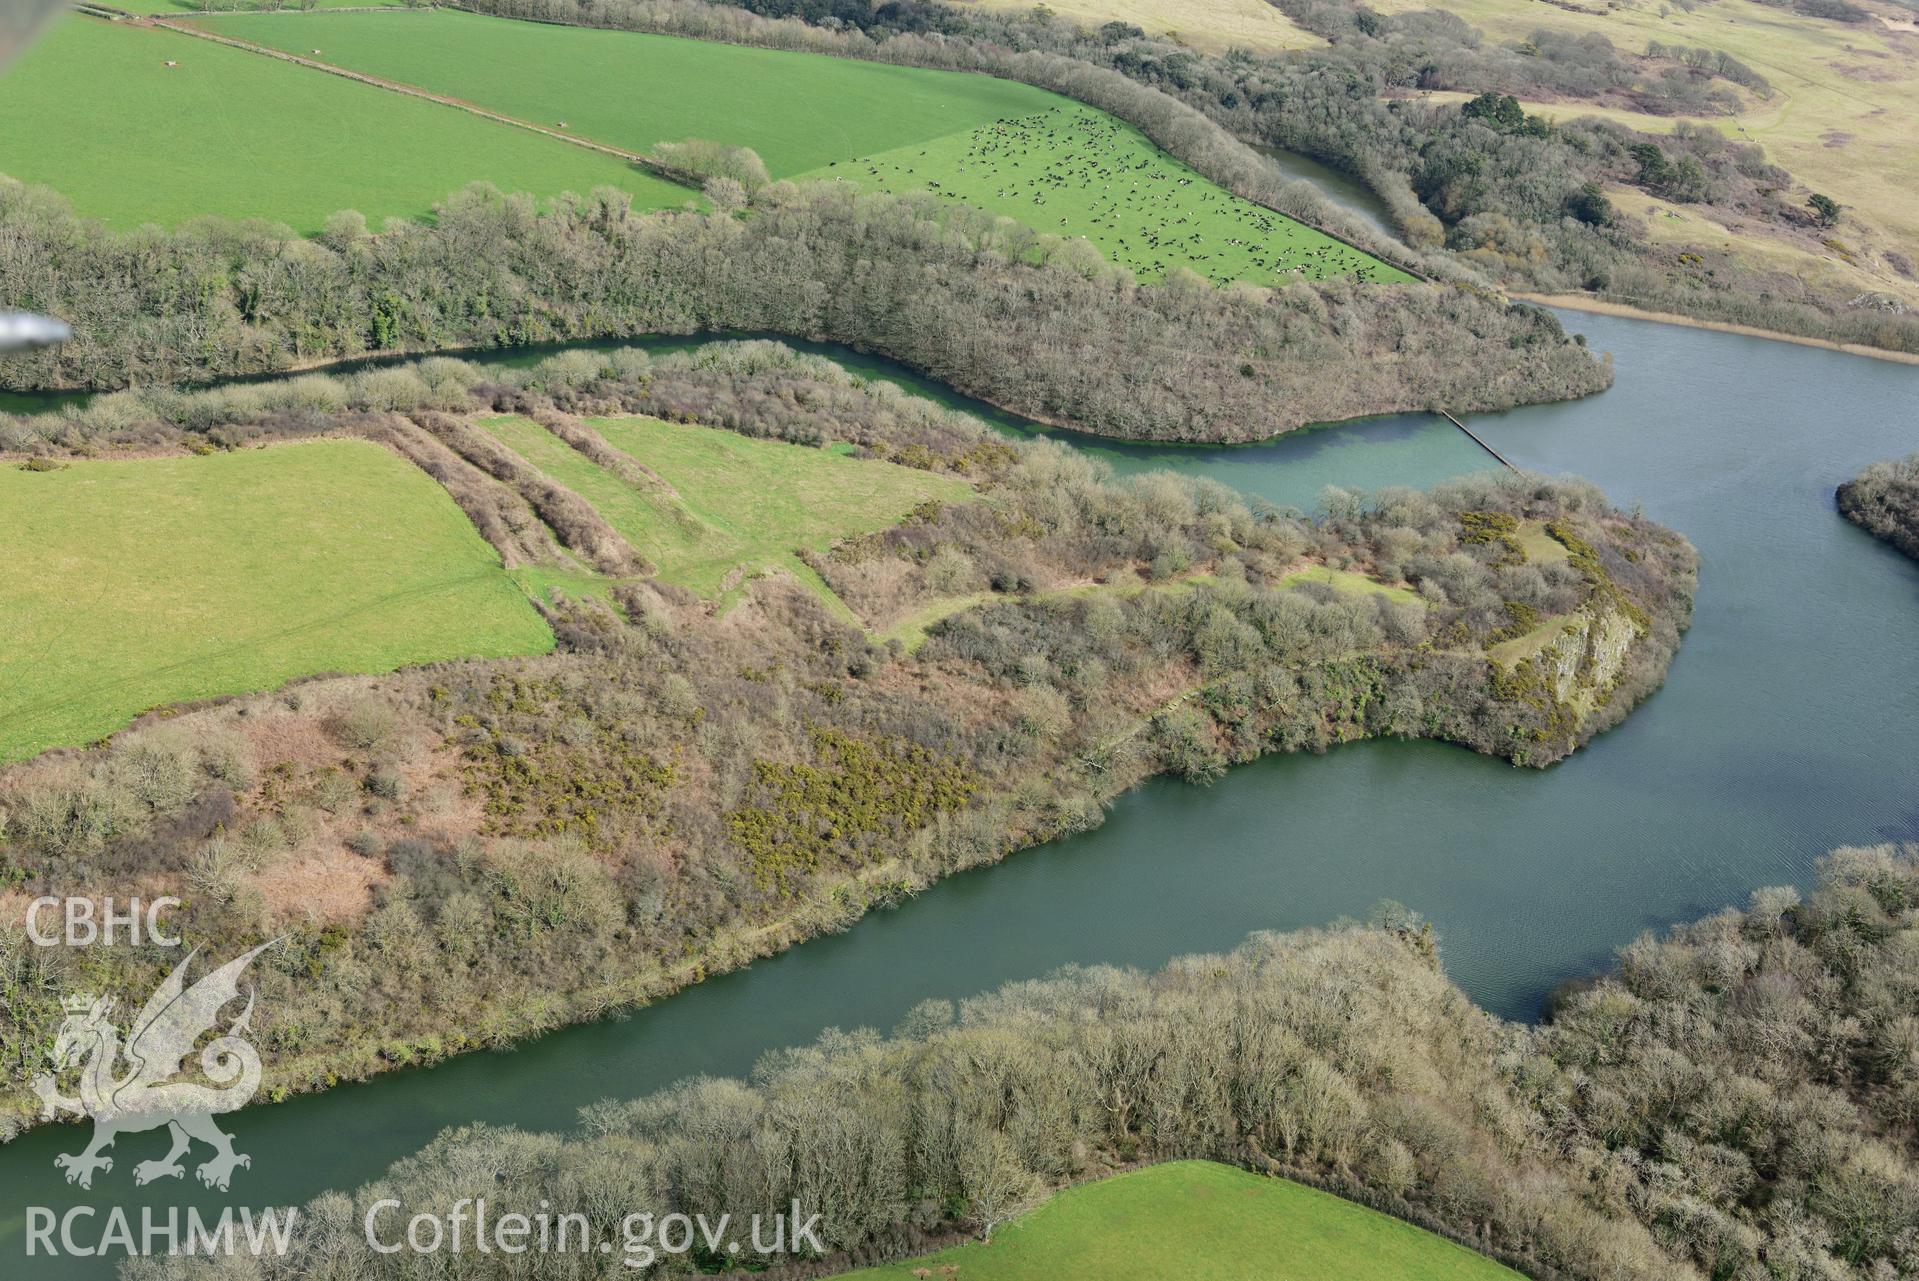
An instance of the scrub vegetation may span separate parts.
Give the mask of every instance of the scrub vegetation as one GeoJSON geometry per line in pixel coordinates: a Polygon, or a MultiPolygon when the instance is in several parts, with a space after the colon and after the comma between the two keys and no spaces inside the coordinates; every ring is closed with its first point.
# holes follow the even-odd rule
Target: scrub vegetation
{"type": "MultiPolygon", "coordinates": [[[[465,112],[166,30],[71,15],[0,79],[0,173],[25,182],[54,184],[84,214],[126,231],[150,222],[172,228],[206,215],[282,223],[303,234],[317,234],[337,211],[354,209],[377,230],[388,217],[420,219],[449,191],[479,179],[544,196],[617,187],[638,207],[676,207],[697,195],[613,157],[489,121],[465,112]]],[[[399,22],[403,15],[370,15],[399,22]]]]}
{"type": "MultiPolygon", "coordinates": [[[[951,873],[1099,823],[1111,798],[1154,773],[1211,780],[1235,762],[1377,736],[1441,738],[1534,767],[1565,757],[1660,683],[1689,615],[1695,556],[1683,540],[1573,483],[1506,475],[1338,501],[1311,517],[1253,505],[1224,487],[1157,472],[1123,480],[1063,445],[1005,439],[967,417],[765,342],[651,359],[638,352],[571,353],[527,370],[481,370],[451,362],[200,393],[124,392],[43,428],[100,451],[120,439],[156,451],[329,433],[381,440],[437,479],[516,569],[574,573],[628,548],[588,501],[510,454],[479,424],[510,412],[590,458],[600,448],[574,424],[609,432],[633,416],[727,425],[746,445],[839,446],[819,467],[908,470],[930,494],[978,492],[974,502],[921,502],[902,523],[805,556],[849,614],[787,574],[753,580],[728,610],[645,573],[546,607],[560,653],[297,686],[174,717],[92,750],[33,761],[0,776],[0,861],[20,892],[124,893],[156,883],[191,886],[181,924],[193,938],[286,937],[263,964],[256,1029],[274,1095],[513,1039],[655,997],[851,921],[951,873]],[[1486,655],[1517,606],[1583,619],[1587,644],[1514,673],[1486,655]],[[1496,514],[1547,522],[1585,549],[1579,558],[1540,564],[1469,536],[1496,514]],[[965,607],[933,623],[916,653],[870,636],[898,613],[957,596],[965,607]],[[1318,565],[1400,590],[1350,592],[1295,576],[1318,565]]],[[[0,929],[15,987],[0,1020],[8,1100],[23,1112],[64,992],[80,979],[131,999],[173,962],[163,949],[70,952],[29,946],[12,925],[0,929]]],[[[706,453],[706,438],[656,424],[626,442],[641,467],[656,437],[706,453]]],[[[718,513],[733,519],[760,495],[747,485],[718,513]]],[[[688,468],[686,496],[702,507],[698,468],[688,468]]],[[[678,485],[671,448],[659,475],[678,485]]]]}
{"type": "Polygon", "coordinates": [[[1919,560],[1919,454],[1902,459],[1874,464],[1853,480],[1839,487],[1837,494],[1838,509],[1848,519],[1912,557],[1919,560]]]}
{"type": "MultiPolygon", "coordinates": [[[[263,943],[250,1028],[272,1101],[630,1009],[891,906],[950,875],[1098,825],[1117,795],[1162,773],[1202,785],[1255,758],[1385,737],[1442,741],[1533,769],[1564,761],[1660,685],[1689,622],[1698,561],[1687,541],[1577,481],[1504,472],[1281,509],[1201,479],[1113,470],[759,339],[658,358],[627,348],[491,369],[452,359],[179,391],[360,357],[666,333],[780,333],[879,353],[1045,424],[1144,440],[1226,442],[1393,410],[1491,411],[1601,391],[1612,369],[1516,292],[1563,293],[1919,353],[1897,167],[1818,190],[1702,118],[1779,123],[1832,88],[1761,43],[1713,40],[1713,8],[1764,18],[1744,0],[1681,1],[1629,48],[1599,35],[1652,21],[1557,0],[1520,33],[1509,0],[1466,0],[1496,34],[1416,0],[1274,0],[1262,41],[1183,41],[1159,8],[1152,27],[925,0],[469,0],[473,12],[200,17],[214,31],[443,96],[438,102],[148,24],[69,19],[0,91],[0,299],[69,320],[75,340],[0,364],[6,387],[99,392],[58,414],[0,419],[0,1139],[36,1122],[64,996],[84,988],[134,1009],[179,959],[170,949],[34,946],[20,917],[36,895],[179,895],[174,925],[193,942],[263,943]],[[1361,227],[1264,161],[1253,144],[1299,151],[1358,176],[1389,207],[1398,239],[1361,227]]],[[[1919,1276],[1919,848],[1837,852],[1809,900],[1784,889],[1624,950],[1613,973],[1562,988],[1537,1026],[1500,1022],[1448,982],[1431,928],[1392,904],[1367,925],[1267,936],[1154,973],[1083,967],[764,1056],[748,1081],[701,1079],[587,1108],[570,1134],[452,1130],[369,1189],[330,1191],[301,1218],[285,1257],[131,1262],[125,1281],[521,1279],[525,1258],[376,1252],[361,1231],[369,1201],[582,1214],[610,1241],[622,1215],[820,1209],[826,1257],[781,1259],[767,1281],[879,1266],[892,1276],[1424,1276],[1896,1281],[1919,1276]]],[[[1845,515],[1918,556],[1919,460],[1874,467],[1838,494],[1845,515]]],[[[1873,32],[1815,73],[1890,84],[1905,47],[1873,32]]],[[[1848,32],[1873,15],[1849,0],[1780,0],[1781,28],[1848,32]]],[[[543,1281],[609,1276],[612,1259],[558,1254],[531,1266],[543,1281]]],[[[715,1274],[734,1261],[698,1252],[666,1275],[715,1274]]],[[[1872,147],[1900,127],[1868,99],[1872,147]]]]}
{"type": "Polygon", "coordinates": [[[541,652],[553,646],[552,633],[502,571],[500,559],[428,479],[398,458],[362,442],[330,440],[198,457],[64,462],[47,470],[0,461],[0,617],[7,620],[0,655],[0,763],[111,734],[150,707],[273,687],[316,672],[379,671],[447,659],[541,652]]]}
{"type": "MultiPolygon", "coordinates": [[[[573,1138],[478,1126],[449,1133],[351,1198],[334,1193],[302,1217],[297,1247],[246,1276],[424,1277],[419,1255],[375,1255],[359,1228],[376,1197],[442,1216],[463,1198],[486,1197],[490,1212],[579,1212],[605,1240],[629,1205],[742,1220],[799,1202],[822,1207],[832,1267],[914,1255],[962,1230],[993,1241],[967,1253],[962,1277],[1001,1277],[998,1260],[1097,1206],[1098,1186],[1077,1188],[1020,1222],[1050,1187],[1140,1161],[1208,1159],[1309,1183],[1429,1228],[1532,1275],[1593,1280],[1909,1275],[1919,1234],[1919,1168],[1910,1139],[1919,1096],[1910,1007],[1919,976],[1919,849],[1883,847],[1832,854],[1815,894],[1763,889],[1750,902],[1626,947],[1614,971],[1562,996],[1545,1025],[1506,1024],[1479,1010],[1443,975],[1430,929],[1391,907],[1372,926],[1254,936],[1230,954],[1180,957],[1155,975],[1103,967],[1072,969],[961,1002],[926,1001],[890,1033],[829,1031],[816,1044],[767,1054],[749,1082],[695,1078],[635,1101],[593,1104],[573,1138]]],[[[1232,1276],[1207,1266],[1211,1239],[1176,1226],[1148,1248],[1185,1253],[1151,1275],[1232,1276]]],[[[137,1281],[226,1276],[205,1263],[154,1261],[137,1281]]],[[[463,1277],[513,1277],[512,1259],[468,1256],[463,1277]]],[[[544,1260],[543,1277],[597,1276],[596,1259],[544,1260]]],[[[1350,1277],[1386,1256],[1378,1246],[1329,1270],[1350,1277]]],[[[1429,1259],[1398,1275],[1439,1276],[1429,1259]]]]}
{"type": "MultiPolygon", "coordinates": [[[[1447,0],[1440,6],[1485,33],[1482,44],[1508,64],[1501,77],[1450,86],[1475,93],[1491,87],[1517,95],[1539,114],[1564,118],[1601,111],[1647,134],[1670,132],[1679,122],[1703,125],[1737,141],[1757,143],[1811,190],[1828,194],[1846,208],[1846,240],[1859,266],[1911,288],[1868,244],[1919,257],[1919,220],[1907,195],[1919,181],[1919,160],[1904,124],[1919,108],[1919,69],[1912,58],[1919,32],[1900,29],[1914,20],[1911,8],[1847,0],[1768,4],[1767,0],[1722,0],[1689,6],[1642,4],[1543,8],[1526,0],[1447,0]],[[1536,70],[1544,59],[1524,54],[1543,34],[1552,45],[1586,51],[1561,60],[1593,77],[1582,83],[1557,84],[1536,70]],[[1711,74],[1728,64],[1742,65],[1757,81],[1711,74]],[[1656,75],[1659,93],[1633,88],[1632,81],[1656,75]]],[[[1385,14],[1430,7],[1418,0],[1386,0],[1375,7],[1385,14]]],[[[1827,268],[1845,265],[1836,251],[1826,250],[1827,268]]]]}
{"type": "Polygon", "coordinates": [[[369,351],[501,346],[647,332],[760,331],[831,340],[890,356],[953,387],[1028,416],[1106,434],[1174,440],[1251,440],[1314,422],[1439,404],[1459,413],[1590,394],[1609,384],[1610,372],[1545,312],[1473,292],[1427,285],[1371,286],[1336,280],[1216,289],[1189,275],[1141,286],[1087,248],[930,195],[895,197],[774,182],[733,213],[635,212],[621,193],[603,189],[540,214],[532,200],[474,187],[443,202],[432,226],[407,225],[370,237],[356,224],[318,241],[293,240],[271,229],[202,222],[171,236],[112,237],[75,219],[49,193],[0,183],[0,210],[11,250],[0,262],[0,291],[12,304],[68,318],[78,337],[62,347],[7,360],[0,377],[15,386],[102,388],[260,372],[369,351]]]}

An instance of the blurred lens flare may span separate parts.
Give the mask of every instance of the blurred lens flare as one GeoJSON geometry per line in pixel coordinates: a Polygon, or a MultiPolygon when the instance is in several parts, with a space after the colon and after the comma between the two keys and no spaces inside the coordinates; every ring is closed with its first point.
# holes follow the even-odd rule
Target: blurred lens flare
{"type": "MultiPolygon", "coordinates": [[[[4,71],[21,52],[39,35],[50,19],[66,7],[65,0],[0,0],[0,72],[4,71]]],[[[57,344],[72,335],[63,322],[19,312],[0,311],[0,353],[57,344]]]]}
{"type": "Polygon", "coordinates": [[[0,310],[0,352],[19,351],[58,344],[72,338],[71,329],[61,321],[28,313],[0,310]]]}
{"type": "Polygon", "coordinates": [[[4,70],[38,35],[52,17],[66,7],[66,0],[0,0],[0,70],[4,70]]]}

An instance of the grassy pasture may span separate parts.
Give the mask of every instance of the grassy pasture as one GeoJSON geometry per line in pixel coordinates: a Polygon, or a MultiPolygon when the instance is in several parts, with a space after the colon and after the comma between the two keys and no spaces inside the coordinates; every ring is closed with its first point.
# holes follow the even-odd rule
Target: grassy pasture
{"type": "MultiPolygon", "coordinates": [[[[112,0],[112,7],[138,14],[149,14],[166,17],[198,15],[216,12],[244,12],[255,9],[267,10],[269,5],[251,0],[112,0]]],[[[403,8],[403,0],[312,0],[317,9],[362,8],[403,8]]],[[[292,14],[298,11],[289,7],[271,12],[292,14]]]]}
{"type": "Polygon", "coordinates": [[[547,128],[565,121],[568,131],[633,152],[649,152],[657,143],[697,136],[755,148],[775,178],[794,175],[828,163],[921,141],[1063,101],[1026,85],[986,77],[628,32],[561,27],[448,11],[417,14],[244,15],[206,20],[208,30],[306,56],[319,47],[318,60],[450,96],[547,128]]]}
{"type": "Polygon", "coordinates": [[[1234,197],[1158,150],[1138,131],[1096,111],[1022,84],[985,77],[616,31],[548,26],[440,10],[430,14],[241,15],[207,20],[209,30],[319,59],[472,103],[520,119],[638,152],[692,135],[752,146],[775,177],[848,178],[879,191],[931,190],[1063,236],[1084,236],[1109,257],[1149,280],[1186,264],[1215,279],[1271,283],[1288,273],[1404,281],[1405,275],[1295,222],[1234,197]]]}
{"type": "Polygon", "coordinates": [[[28,473],[9,463],[0,471],[0,684],[0,763],[104,736],[154,705],[276,686],[299,676],[329,670],[376,672],[437,660],[544,652],[552,635],[462,513],[430,479],[408,463],[367,441],[323,440],[196,458],[77,462],[58,472],[28,473]]]}
{"type": "MultiPolygon", "coordinates": [[[[677,206],[693,194],[617,159],[440,105],[174,32],[76,17],[64,19],[0,81],[0,173],[57,188],[80,211],[123,229],[149,222],[173,225],[200,214],[266,218],[312,233],[337,209],[357,208],[377,226],[386,216],[420,217],[447,194],[476,179],[546,196],[608,185],[627,189],[641,207],[677,206]]],[[[337,22],[353,15],[273,15],[261,21],[290,25],[337,22]]],[[[372,14],[381,24],[405,24],[411,15],[372,14]]]]}
{"type": "Polygon", "coordinates": [[[821,597],[835,614],[858,626],[857,618],[794,553],[799,549],[821,550],[838,539],[887,528],[925,500],[967,501],[974,493],[965,482],[838,451],[751,438],[721,429],[635,417],[593,421],[608,442],[664,479],[667,488],[644,492],[592,462],[540,426],[520,417],[487,419],[482,426],[532,465],[591,503],[613,527],[656,566],[659,578],[716,599],[749,574],[771,568],[790,573],[821,597]]]}
{"type": "Polygon", "coordinates": [[[998,1230],[990,1244],[969,1243],[918,1259],[849,1274],[860,1281],[904,1281],[924,1267],[937,1277],[943,1267],[958,1266],[957,1281],[1154,1281],[1174,1277],[1203,1281],[1488,1281],[1519,1275],[1484,1257],[1422,1229],[1303,1185],[1200,1160],[1156,1165],[1065,1190],[1032,1213],[998,1230]]]}
{"type": "Polygon", "coordinates": [[[1347,276],[1366,281],[1406,282],[1406,274],[1306,226],[1232,195],[1164,153],[1133,127],[1076,103],[988,123],[975,129],[816,170],[808,177],[842,177],[866,188],[895,192],[923,190],[1014,218],[1046,233],[1083,238],[1145,281],[1159,278],[1185,265],[1220,284],[1239,279],[1267,285],[1299,276],[1311,279],[1347,276]]]}

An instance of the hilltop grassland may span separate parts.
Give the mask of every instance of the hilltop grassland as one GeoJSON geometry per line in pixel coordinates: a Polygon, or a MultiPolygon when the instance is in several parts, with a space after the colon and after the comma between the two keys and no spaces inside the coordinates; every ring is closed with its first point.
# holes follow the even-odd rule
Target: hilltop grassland
{"type": "Polygon", "coordinates": [[[1226,192],[1159,150],[1134,128],[1092,109],[1072,105],[994,122],[974,130],[816,170],[809,177],[838,177],[865,188],[897,193],[930,190],[939,197],[1018,219],[1052,235],[1081,238],[1141,280],[1158,280],[1183,267],[1221,286],[1236,279],[1268,285],[1295,277],[1318,280],[1342,277],[1361,283],[1406,283],[1413,277],[1312,228],[1226,192]]]}
{"type": "Polygon", "coordinates": [[[446,10],[415,14],[261,15],[219,16],[203,21],[210,31],[460,99],[547,128],[564,122],[567,131],[632,152],[650,153],[656,144],[697,137],[754,149],[774,178],[794,176],[822,165],[970,129],[1003,116],[1048,109],[1062,100],[1026,85],[984,77],[654,35],[529,23],[446,10]]]}
{"type": "Polygon", "coordinates": [[[401,460],[362,441],[321,441],[205,457],[73,462],[46,473],[0,462],[0,715],[0,763],[105,736],[153,706],[262,689],[320,671],[378,672],[445,659],[544,652],[554,643],[550,630],[506,576],[498,557],[427,478],[401,460]]]}
{"type": "Polygon", "coordinates": [[[1515,1281],[1519,1274],[1430,1232],[1324,1192],[1213,1162],[1171,1161],[1066,1189],[1041,1207],[995,1231],[990,1243],[972,1242],[896,1264],[847,1274],[857,1281],[906,1281],[953,1267],[964,1281],[1054,1281],[1075,1276],[1108,1281],[1159,1281],[1171,1277],[1204,1278],[1208,1281],[1411,1281],[1515,1281]]]}
{"type": "MultiPolygon", "coordinates": [[[[476,180],[548,196],[609,186],[627,193],[639,208],[676,207],[697,195],[620,160],[440,105],[162,29],[70,16],[0,79],[0,172],[20,181],[53,185],[84,214],[122,230],[152,223],[171,228],[205,215],[267,219],[311,235],[339,210],[356,209],[377,229],[386,218],[421,218],[448,192],[476,180]]],[[[404,22],[404,14],[368,16],[404,22]]]]}
{"type": "Polygon", "coordinates": [[[641,154],[692,137],[753,150],[772,178],[849,179],[868,189],[898,193],[923,190],[1012,218],[1050,236],[1081,238],[1143,279],[1158,279],[1184,265],[1219,284],[1238,279],[1267,284],[1295,275],[1404,283],[1406,274],[1285,216],[1236,197],[1158,149],[1136,129],[1101,112],[1019,82],[985,76],[631,32],[524,23],[455,11],[426,15],[348,14],[304,22],[266,15],[212,18],[208,30],[472,102],[505,114],[641,154]]]}

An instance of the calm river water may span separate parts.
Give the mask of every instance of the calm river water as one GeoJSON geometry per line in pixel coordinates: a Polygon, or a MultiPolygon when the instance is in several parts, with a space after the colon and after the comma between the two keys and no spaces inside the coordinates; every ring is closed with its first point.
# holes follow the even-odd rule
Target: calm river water
{"type": "MultiPolygon", "coordinates": [[[[1072,962],[1156,966],[1177,953],[1229,948],[1249,931],[1321,924],[1394,898],[1437,922],[1449,971],[1475,999],[1504,1016],[1531,1017],[1556,981],[1597,967],[1637,933],[1741,901],[1759,885],[1808,882],[1817,858],[1833,845],[1919,838],[1919,569],[1835,515],[1831,489],[1869,461],[1919,448],[1919,368],[1730,335],[1567,313],[1566,323],[1618,358],[1618,385],[1596,399],[1475,419],[1474,426],[1521,467],[1582,475],[1693,539],[1704,558],[1696,622],[1664,690],[1564,765],[1534,773],[1439,744],[1375,743],[1243,766],[1209,789],[1156,781],[1120,799],[1104,828],[944,882],[902,907],[616,1021],[560,1031],[508,1053],[477,1055],[225,1119],[255,1160],[220,1203],[287,1204],[369,1180],[448,1126],[477,1122],[561,1129],[591,1100],[640,1093],[691,1073],[743,1073],[766,1048],[807,1040],[827,1026],[888,1025],[924,997],[959,997],[1072,962]]],[[[1420,415],[1327,427],[1264,445],[1199,450],[1074,441],[1127,470],[1163,466],[1208,476],[1279,502],[1309,507],[1324,485],[1426,484],[1484,468],[1489,459],[1452,427],[1420,415]]],[[[78,1204],[51,1161],[83,1140],[68,1127],[36,1131],[0,1150],[0,1274],[105,1276],[100,1262],[23,1260],[24,1207],[78,1204]]],[[[192,1187],[134,1191],[127,1170],[163,1142],[134,1135],[89,1205],[183,1204],[192,1187]]]]}

